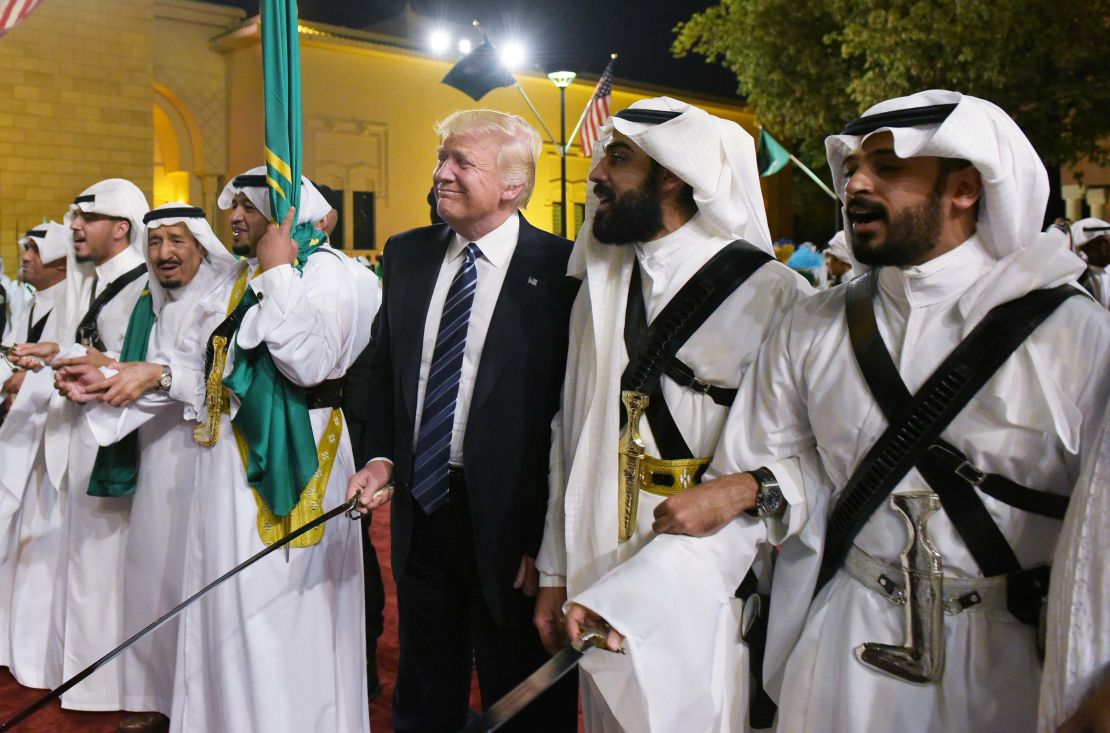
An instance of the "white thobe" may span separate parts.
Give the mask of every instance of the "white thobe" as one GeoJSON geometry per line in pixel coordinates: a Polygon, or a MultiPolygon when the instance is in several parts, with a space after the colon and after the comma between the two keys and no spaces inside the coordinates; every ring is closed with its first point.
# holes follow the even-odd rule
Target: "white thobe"
{"type": "Polygon", "coordinates": [[[1095,687],[1107,680],[1110,673],[1110,566],[1105,551],[1110,542],[1110,417],[1108,412],[1096,444],[1090,453],[1082,476],[1073,493],[1056,552],[1049,597],[1046,630],[1046,653],[1040,699],[1038,732],[1052,733],[1083,704],[1095,687]]]}
{"type": "MultiPolygon", "coordinates": [[[[62,587],[56,592],[54,619],[60,626],[63,643],[63,676],[68,679],[123,641],[121,589],[123,550],[125,546],[131,499],[91,497],[86,493],[98,446],[83,415],[88,407],[74,404],[55,393],[48,409],[45,449],[48,474],[53,484],[60,487],[66,519],[58,580],[62,587]]],[[[65,311],[67,323],[59,324],[61,343],[71,340],[92,295],[102,293],[109,283],[145,261],[135,248],[129,247],[95,268],[97,282],[85,278],[72,302],[77,306],[65,311]]],[[[121,669],[117,659],[63,695],[63,708],[97,711],[121,709],[121,669]]],[[[130,315],[147,280],[143,275],[123,288],[100,312],[97,322],[101,338],[109,355],[119,356],[130,315]]]]}
{"type": "Polygon", "coordinates": [[[26,310],[29,306],[33,297],[33,292],[29,287],[18,281],[10,279],[0,271],[0,286],[6,291],[8,307],[8,318],[0,341],[6,344],[11,343],[21,343],[13,338],[21,321],[25,318],[26,310]]]}
{"type": "MultiPolygon", "coordinates": [[[[61,642],[50,618],[58,564],[62,525],[61,507],[56,490],[47,478],[42,444],[47,406],[53,392],[53,370],[46,366],[37,372],[28,372],[6,420],[0,428],[0,523],[7,521],[9,528],[0,538],[0,665],[8,666],[16,679],[24,686],[38,688],[54,687],[61,682],[61,642]]],[[[33,302],[35,318],[47,317],[40,339],[46,342],[56,340],[55,302],[66,285],[59,283],[35,294],[33,302]]],[[[12,335],[17,343],[27,341],[29,323],[24,315],[12,335]]]]}
{"type": "MultiPolygon", "coordinates": [[[[199,448],[193,439],[194,422],[185,421],[181,397],[193,404],[194,397],[203,387],[198,369],[185,367],[173,371],[173,364],[195,358],[177,353],[186,332],[203,324],[211,331],[222,318],[205,318],[198,306],[202,298],[226,301],[236,273],[220,273],[208,264],[202,264],[193,280],[180,290],[169,291],[152,328],[144,361],[170,365],[173,377],[170,393],[149,392],[122,410],[103,403],[91,404],[85,416],[99,445],[111,445],[137,429],[139,460],[126,543],[123,552],[123,634],[127,638],[183,600],[185,534],[195,481],[194,470],[199,448]]],[[[127,649],[121,657],[123,708],[132,711],[157,711],[167,715],[171,712],[178,627],[176,618],[127,649]]]]}
{"type": "MultiPolygon", "coordinates": [[[[551,496],[538,564],[545,585],[565,585],[572,595],[589,587],[607,571],[630,558],[652,538],[653,511],[665,498],[640,491],[633,537],[622,543],[617,542],[617,461],[619,389],[596,386],[608,379],[614,385],[628,362],[621,334],[632,261],[629,253],[619,267],[619,296],[599,305],[592,301],[599,275],[607,279],[611,274],[589,269],[571,313],[571,331],[563,411],[555,420],[551,496]],[[608,351],[611,337],[619,340],[619,354],[606,373],[597,374],[598,343],[608,351]],[[599,322],[613,331],[611,336],[598,335],[599,322]]],[[[663,670],[650,670],[616,655],[592,655],[582,663],[589,675],[583,678],[584,717],[589,730],[667,730],[679,723],[693,700],[709,694],[716,704],[707,729],[724,731],[742,729],[747,698],[747,679],[730,673],[713,675],[712,684],[702,685],[703,679],[673,679],[664,696],[653,694],[663,670]]],[[[690,366],[700,379],[724,388],[735,388],[754,359],[763,340],[773,331],[798,296],[810,291],[801,278],[774,260],[763,265],[718,308],[677,352],[678,359],[690,366]]],[[[649,324],[702,265],[731,241],[707,231],[697,217],[664,238],[633,248],[640,267],[646,315],[649,324]]],[[[713,456],[728,409],[665,376],[660,384],[665,401],[691,452],[697,457],[713,456]]],[[[741,654],[738,601],[713,604],[710,622],[724,639],[733,639],[735,654],[741,654]]],[[[647,420],[641,419],[640,430],[648,455],[660,456],[647,420]]]]}
{"type": "MultiPolygon", "coordinates": [[[[903,609],[856,582],[842,569],[810,604],[824,538],[826,516],[856,465],[887,426],[865,383],[849,344],[844,313],[845,288],[834,288],[797,305],[747,374],[727,422],[711,473],[730,473],[766,465],[775,475],[791,503],[782,523],[763,524],[742,516],[709,538],[668,537],[656,541],[640,557],[658,559],[651,578],[682,596],[717,598],[742,577],[759,541],[783,542],[774,575],[765,674],[768,689],[779,702],[779,731],[931,731],[1032,730],[1039,676],[1034,632],[1005,611],[976,608],[945,617],[946,661],[943,679],[935,685],[914,685],[879,672],[857,660],[852,649],[867,641],[899,645],[904,642],[903,609]],[[699,545],[698,560],[681,568],[664,566],[664,551],[686,546],[692,556],[699,545]]],[[[1091,354],[1104,360],[1110,346],[1110,319],[1089,299],[1079,296],[1069,299],[1026,340],[945,431],[945,436],[981,468],[1044,490],[1067,494],[1075,480],[1110,391],[1105,370],[1091,370],[1091,354]]],[[[1076,277],[1069,264],[1056,270],[1052,254],[1034,246],[997,264],[976,238],[919,267],[881,269],[875,320],[908,389],[914,392],[984,314],[984,300],[1008,300],[1031,288],[1055,285],[1076,277]]],[[[1051,560],[1060,522],[1023,512],[983,495],[982,499],[1025,568],[1051,560]]],[[[864,526],[854,543],[872,555],[897,566],[906,535],[900,519],[885,504],[864,526]]],[[[928,531],[942,556],[946,573],[975,577],[981,572],[942,511],[931,518],[928,531]]],[[[665,609],[637,608],[635,624],[649,633],[665,609]]],[[[895,487],[898,493],[929,488],[914,470],[895,487]]]]}
{"type": "Polygon", "coordinates": [[[1110,273],[1104,268],[1091,266],[1088,270],[1088,277],[1096,298],[1104,308],[1110,308],[1110,273]]]}
{"type": "MultiPolygon", "coordinates": [[[[360,524],[339,517],[325,526],[323,541],[311,547],[280,551],[240,573],[184,612],[180,628],[171,730],[211,733],[248,731],[344,733],[369,730],[360,524]]],[[[322,252],[310,256],[301,278],[289,267],[272,268],[250,282],[262,300],[248,312],[236,338],[246,349],[265,342],[279,370],[296,385],[312,385],[343,376],[368,341],[370,325],[381,294],[371,273],[343,256],[322,252]]],[[[229,419],[224,414],[217,446],[201,451],[196,470],[197,482],[186,542],[186,592],[192,592],[263,548],[257,529],[258,503],[248,483],[229,419]]],[[[344,429],[322,504],[324,512],[344,502],[348,478],[355,472],[349,442],[344,429]]],[[[330,407],[310,411],[314,437],[319,441],[329,422],[330,407]]],[[[203,355],[204,332],[191,347],[203,355]]]]}

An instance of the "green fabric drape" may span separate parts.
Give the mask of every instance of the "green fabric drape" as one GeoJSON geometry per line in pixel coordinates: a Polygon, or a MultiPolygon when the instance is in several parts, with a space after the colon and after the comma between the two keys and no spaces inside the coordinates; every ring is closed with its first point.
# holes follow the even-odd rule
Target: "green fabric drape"
{"type": "MultiPolygon", "coordinates": [[[[98,450],[87,492],[89,496],[104,497],[121,497],[131,495],[135,490],[139,465],[139,456],[137,431],[133,431],[119,441],[109,446],[102,446],[98,450]]],[[[137,362],[146,360],[149,338],[156,320],[150,290],[144,289],[130,317],[119,359],[120,362],[137,362]]]]}

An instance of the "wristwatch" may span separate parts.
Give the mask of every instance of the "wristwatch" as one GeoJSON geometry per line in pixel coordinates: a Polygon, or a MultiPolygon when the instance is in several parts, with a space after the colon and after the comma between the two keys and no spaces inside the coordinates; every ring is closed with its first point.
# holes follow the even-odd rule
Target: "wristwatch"
{"type": "Polygon", "coordinates": [[[750,472],[759,485],[754,508],[746,510],[749,515],[760,518],[779,515],[786,509],[786,503],[779,484],[772,472],[765,467],[760,467],[750,472]]]}
{"type": "Polygon", "coordinates": [[[168,392],[172,385],[172,375],[171,368],[167,365],[163,365],[161,375],[158,381],[158,391],[168,392]]]}

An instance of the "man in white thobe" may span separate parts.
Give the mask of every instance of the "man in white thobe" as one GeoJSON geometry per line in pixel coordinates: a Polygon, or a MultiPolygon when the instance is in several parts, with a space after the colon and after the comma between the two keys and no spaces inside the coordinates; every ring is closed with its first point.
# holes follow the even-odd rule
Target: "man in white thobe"
{"type": "MultiPolygon", "coordinates": [[[[293,220],[267,228],[271,210],[262,167],[236,177],[220,195],[219,206],[230,210],[235,250],[248,258],[249,273],[232,289],[237,296],[250,287],[260,300],[245,313],[227,352],[227,373],[233,366],[236,342],[243,350],[264,346],[282,378],[305,391],[320,470],[287,520],[270,513],[261,496],[247,483],[244,459],[230,420],[239,406],[233,403],[230,414],[206,405],[203,391],[193,410],[199,420],[219,430],[213,446],[201,450],[196,469],[197,482],[186,538],[186,591],[190,593],[314,516],[344,502],[346,483],[355,467],[333,387],[367,343],[380,292],[372,273],[325,244],[318,247],[298,271],[293,265],[297,252],[288,235],[293,220]]],[[[337,518],[308,546],[295,546],[248,568],[184,612],[179,639],[171,730],[213,733],[250,730],[339,732],[368,730],[360,524],[337,518]]],[[[325,216],[331,208],[307,179],[302,178],[301,205],[296,222],[309,225],[325,216]]],[[[185,347],[202,358],[213,331],[192,332],[185,347]]],[[[226,314],[234,303],[226,299],[201,305],[226,314]]]]}
{"type": "MultiPolygon", "coordinates": [[[[659,512],[660,530],[708,537],[664,537],[578,599],[567,620],[571,630],[594,609],[622,633],[650,636],[666,609],[632,593],[645,577],[683,597],[719,598],[745,571],[761,542],[781,544],[772,585],[765,682],[779,705],[779,731],[930,731],[1033,730],[1039,677],[1035,628],[1019,621],[1007,608],[1007,576],[985,577],[947,512],[937,511],[926,528],[941,558],[947,594],[943,604],[943,668],[931,683],[910,682],[862,661],[853,650],[868,641],[899,645],[908,638],[898,597],[906,592],[899,556],[907,542],[906,525],[886,502],[863,521],[847,559],[814,596],[828,522],[848,480],[888,424],[854,356],[844,313],[848,285],[798,303],[745,376],[710,473],[720,478],[675,498],[659,512]],[[748,518],[742,513],[774,483],[789,503],[779,527],[748,518]],[[660,560],[679,547],[688,562],[667,568],[660,560]]],[[[856,262],[874,270],[876,327],[906,387],[912,394],[991,309],[1039,288],[1072,287],[1083,266],[1060,238],[1041,236],[1040,224],[1048,193],[1047,174],[1033,148],[1009,116],[989,102],[948,91],[930,91],[882,103],[826,143],[856,262]]],[[[1088,297],[1068,297],[1014,352],[943,433],[968,458],[951,475],[965,495],[982,502],[1022,569],[1051,561],[1060,520],[1017,508],[981,491],[970,482],[995,473],[1026,486],[1042,505],[1069,493],[1092,443],[1110,391],[1110,377],[1090,365],[1104,361],[1110,347],[1110,319],[1088,297]]],[[[914,468],[897,481],[895,495],[931,489],[914,468]]]]}
{"type": "Polygon", "coordinates": [[[12,337],[18,324],[23,317],[33,294],[27,286],[29,284],[18,279],[10,279],[4,270],[3,259],[0,258],[0,303],[3,307],[4,313],[0,316],[3,326],[0,330],[0,340],[5,344],[12,343],[12,337]]]}
{"type": "MultiPolygon", "coordinates": [[[[51,398],[46,420],[45,456],[49,479],[61,491],[65,521],[54,616],[63,640],[63,678],[71,677],[121,642],[123,637],[121,596],[122,560],[131,498],[89,496],[89,478],[98,447],[83,416],[86,408],[57,394],[51,398]]],[[[58,340],[19,347],[16,353],[27,358],[46,358],[56,367],[81,364],[106,365],[119,354],[131,313],[146,282],[142,218],[149,208],[142,192],[130,181],[109,178],[86,189],[74,201],[64,219],[72,238],[65,294],[59,315],[58,340]]],[[[119,664],[113,662],[63,695],[63,708],[96,711],[121,709],[119,664]]]]}
{"type": "Polygon", "coordinates": [[[1082,475],[1072,494],[1067,516],[1057,546],[1048,603],[1046,627],[1046,651],[1040,697],[1038,732],[1043,733],[1085,733],[1091,730],[1102,731],[1110,721],[1110,596],[1110,565],[1107,561],[1105,549],[1110,541],[1110,436],[1110,417],[1107,413],[1096,444],[1092,446],[1082,475]]]}
{"type": "Polygon", "coordinates": [[[1087,270],[1080,279],[1081,283],[1103,307],[1110,308],[1110,273],[1106,269],[1110,264],[1110,223],[1096,218],[1086,218],[1076,222],[1069,228],[1073,247],[1087,262],[1087,270]]]}
{"type": "MultiPolygon", "coordinates": [[[[739,238],[767,257],[717,308],[676,353],[700,381],[688,387],[667,375],[651,399],[671,415],[690,456],[682,456],[654,435],[656,414],[637,421],[647,455],[665,459],[698,458],[705,464],[714,453],[732,393],[763,342],[798,297],[811,291],[801,278],[773,258],[751,136],[739,126],[678,100],[660,98],[638,102],[611,119],[603,131],[603,155],[589,175],[593,185],[590,212],[571,257],[569,272],[585,278],[572,311],[570,345],[562,410],[556,420],[547,521],[537,565],[542,576],[535,620],[551,652],[565,640],[561,608],[567,597],[588,588],[607,571],[635,554],[653,536],[652,511],[682,482],[636,485],[637,507],[626,530],[627,539],[618,539],[618,452],[621,375],[631,359],[624,336],[630,288],[638,281],[646,323],[652,323],[700,269],[739,238]]],[[[719,709],[694,727],[721,731],[743,729],[747,704],[747,681],[729,673],[724,681],[711,670],[676,684],[663,698],[639,695],[635,684],[642,672],[621,658],[595,655],[583,665],[584,717],[588,730],[643,730],[648,725],[669,729],[683,722],[682,713],[695,697],[711,696],[719,709]]],[[[711,607],[708,620],[721,638],[734,640],[735,664],[747,663],[739,640],[738,605],[726,602],[711,607]]],[[[688,482],[696,481],[697,468],[689,469],[688,482]]]]}
{"type": "MultiPolygon", "coordinates": [[[[194,422],[184,420],[182,401],[192,405],[199,390],[199,371],[190,367],[197,357],[178,353],[188,331],[196,325],[201,302],[206,299],[225,300],[235,277],[243,267],[215,236],[201,209],[173,201],[146,214],[146,257],[150,278],[129,332],[122,364],[113,364],[108,379],[95,367],[62,367],[58,382],[70,398],[79,401],[100,400],[89,407],[86,417],[98,444],[107,448],[136,430],[136,452],[121,457],[119,447],[100,451],[92,482],[103,482],[105,490],[120,494],[134,492],[128,536],[123,558],[123,622],[126,635],[136,632],[183,600],[185,530],[192,501],[198,447],[193,439],[194,422]],[[184,362],[175,374],[174,364],[184,362]]],[[[178,625],[175,619],[123,652],[123,708],[143,712],[125,719],[120,729],[128,732],[164,729],[172,701],[178,625]]]]}
{"type": "Polygon", "coordinates": [[[848,282],[853,276],[851,256],[845,232],[841,229],[830,239],[824,255],[828,276],[823,289],[848,282]]]}
{"type": "MultiPolygon", "coordinates": [[[[50,622],[62,529],[62,517],[57,490],[47,479],[43,446],[46,412],[53,390],[53,371],[48,365],[37,369],[21,369],[5,379],[3,391],[14,398],[8,418],[0,429],[0,523],[8,520],[10,529],[0,537],[0,664],[8,666],[17,681],[28,688],[49,688],[61,683],[61,642],[56,630],[50,622]]],[[[52,222],[29,231],[21,241],[23,278],[35,288],[33,300],[12,334],[15,344],[57,340],[56,305],[64,293],[69,235],[65,226],[52,222]]]]}

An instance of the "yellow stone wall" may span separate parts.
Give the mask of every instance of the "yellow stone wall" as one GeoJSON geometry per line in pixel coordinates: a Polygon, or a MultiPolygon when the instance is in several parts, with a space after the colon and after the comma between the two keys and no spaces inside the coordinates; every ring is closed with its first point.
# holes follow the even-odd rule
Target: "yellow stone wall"
{"type": "MultiPolygon", "coordinates": [[[[25,230],[47,218],[60,220],[73,197],[93,181],[118,176],[135,181],[154,206],[178,198],[205,209],[221,237],[228,239],[227,216],[216,208],[216,197],[227,180],[263,160],[263,114],[261,51],[256,19],[247,19],[241,10],[190,0],[49,0],[19,26],[0,38],[0,219],[0,255],[10,276],[18,270],[17,240],[25,230]]],[[[440,81],[455,62],[399,46],[396,38],[308,23],[301,34],[304,130],[304,173],[346,193],[345,239],[349,248],[381,247],[390,235],[428,222],[427,195],[435,162],[435,121],[458,109],[488,107],[520,115],[540,127],[516,88],[496,89],[478,103],[440,81]],[[353,242],[352,191],[375,193],[374,242],[353,242]]],[[[554,206],[559,200],[560,159],[553,143],[544,144],[535,195],[524,213],[536,226],[554,229],[554,206]]],[[[554,136],[559,136],[559,93],[545,76],[516,74],[554,136]]],[[[773,234],[790,226],[788,175],[763,180],[773,234]]],[[[574,203],[584,202],[588,165],[575,140],[568,161],[568,222],[574,235],[574,203]]],[[[754,132],[754,121],[739,103],[694,98],[673,92],[717,115],[735,120],[754,132]]],[[[567,90],[568,134],[592,94],[594,80],[574,82],[567,90]]],[[[613,95],[613,112],[661,90],[628,87],[618,80],[613,95]]]]}
{"type": "Polygon", "coordinates": [[[149,195],[152,187],[152,139],[151,110],[154,78],[152,64],[153,0],[50,0],[42,3],[24,22],[0,38],[0,182],[0,253],[9,276],[18,270],[18,238],[27,229],[46,218],[60,221],[72,199],[91,183],[111,176],[131,179],[149,195]]]}

